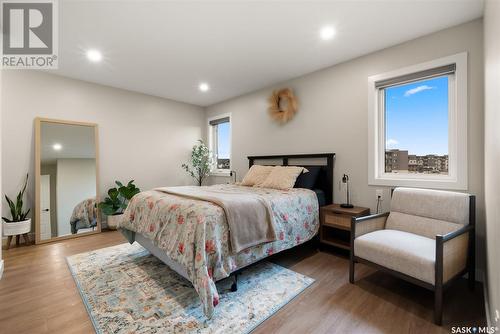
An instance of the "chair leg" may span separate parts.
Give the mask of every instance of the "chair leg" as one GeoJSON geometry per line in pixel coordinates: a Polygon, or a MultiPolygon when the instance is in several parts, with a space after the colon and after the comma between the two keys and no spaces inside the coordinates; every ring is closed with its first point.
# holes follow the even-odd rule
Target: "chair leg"
{"type": "Polygon", "coordinates": [[[441,326],[442,324],[443,304],[443,291],[442,286],[436,286],[435,289],[435,297],[434,316],[434,320],[435,324],[441,326]]]}
{"type": "Polygon", "coordinates": [[[355,275],[355,257],[354,250],[356,231],[356,218],[352,216],[351,223],[350,240],[349,269],[349,282],[354,285],[355,275]]]}

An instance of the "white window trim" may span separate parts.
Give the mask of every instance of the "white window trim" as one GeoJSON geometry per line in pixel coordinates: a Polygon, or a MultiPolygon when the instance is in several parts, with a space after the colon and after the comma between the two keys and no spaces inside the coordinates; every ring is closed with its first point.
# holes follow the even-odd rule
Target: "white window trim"
{"type": "MultiPolygon", "coordinates": [[[[214,152],[214,146],[217,138],[214,138],[214,134],[212,130],[212,126],[210,125],[210,121],[219,119],[229,117],[229,152],[230,166],[229,170],[213,168],[210,172],[210,176],[222,176],[229,177],[232,169],[232,120],[231,113],[225,113],[221,114],[207,118],[207,126],[208,142],[209,148],[213,154],[214,152]]],[[[217,158],[214,153],[214,158],[217,163],[217,158]]]]}
{"type": "Polygon", "coordinates": [[[467,152],[468,148],[467,133],[467,121],[468,107],[467,52],[457,54],[382,74],[368,77],[368,185],[385,186],[398,186],[461,190],[467,190],[468,186],[467,173],[468,167],[467,152]],[[456,63],[455,80],[454,85],[449,85],[449,117],[448,121],[449,131],[449,166],[448,175],[385,173],[385,128],[383,104],[383,99],[380,95],[380,90],[375,87],[376,82],[382,80],[418,72],[437,67],[447,65],[456,63]]]}

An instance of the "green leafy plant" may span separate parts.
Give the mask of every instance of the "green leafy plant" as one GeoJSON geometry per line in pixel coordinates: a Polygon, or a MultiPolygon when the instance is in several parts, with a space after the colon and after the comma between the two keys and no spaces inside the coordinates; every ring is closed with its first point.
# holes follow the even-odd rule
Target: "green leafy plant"
{"type": "Polygon", "coordinates": [[[199,186],[201,186],[203,182],[209,174],[214,162],[212,155],[209,149],[202,140],[198,140],[198,144],[193,147],[191,154],[191,158],[188,163],[182,164],[182,168],[192,177],[196,180],[199,186]]]}
{"type": "Polygon", "coordinates": [[[31,210],[23,211],[23,204],[24,206],[23,200],[28,180],[28,174],[27,174],[22,190],[18,193],[15,204],[6,194],[5,197],[7,202],[9,206],[12,219],[9,219],[5,217],[2,217],[3,220],[8,223],[25,221],[28,214],[31,210]]]}
{"type": "Polygon", "coordinates": [[[121,181],[115,181],[117,187],[112,188],[108,190],[108,197],[105,198],[103,202],[99,203],[98,207],[101,209],[104,214],[108,216],[122,214],[127,207],[128,203],[132,197],[140,192],[140,189],[133,184],[134,180],[130,180],[126,186],[121,181]]]}

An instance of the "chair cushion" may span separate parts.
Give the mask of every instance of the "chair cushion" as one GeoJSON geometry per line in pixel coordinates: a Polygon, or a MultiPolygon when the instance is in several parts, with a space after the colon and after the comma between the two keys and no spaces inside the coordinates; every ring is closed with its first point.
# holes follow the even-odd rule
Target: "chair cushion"
{"type": "Polygon", "coordinates": [[[387,229],[398,230],[416,234],[428,238],[435,239],[436,235],[444,235],[459,229],[464,226],[463,225],[440,220],[402,213],[394,211],[390,213],[387,219],[385,227],[387,229]]]}
{"type": "Polygon", "coordinates": [[[469,194],[454,192],[423,189],[403,188],[395,188],[391,202],[391,212],[397,212],[434,219],[441,221],[445,221],[457,224],[467,225],[469,222],[469,194]]]}
{"type": "Polygon", "coordinates": [[[396,230],[384,229],[362,235],[354,240],[354,255],[382,266],[402,273],[415,278],[434,285],[435,279],[435,240],[415,234],[396,230]]]}

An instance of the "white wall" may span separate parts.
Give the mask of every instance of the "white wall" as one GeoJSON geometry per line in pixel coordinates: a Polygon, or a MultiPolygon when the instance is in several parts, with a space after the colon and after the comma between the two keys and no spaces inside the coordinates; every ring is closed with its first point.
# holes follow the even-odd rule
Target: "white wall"
{"type": "MultiPolygon", "coordinates": [[[[211,106],[206,110],[207,118],[224,113],[232,113],[232,167],[241,179],[248,168],[247,156],[286,153],[309,153],[336,152],[334,197],[337,202],[344,199],[337,183],[345,172],[350,175],[353,202],[357,205],[369,207],[374,211],[376,206],[375,190],[382,187],[368,187],[368,140],[367,136],[368,122],[367,113],[368,98],[367,80],[369,76],[382,73],[461,52],[467,51],[469,58],[469,98],[468,129],[469,133],[468,154],[469,164],[468,169],[469,191],[477,196],[478,216],[478,231],[479,267],[483,269],[484,227],[483,171],[483,67],[482,20],[477,20],[426,36],[292,80],[211,106]],[[299,100],[299,112],[293,120],[285,125],[281,126],[273,122],[267,113],[267,99],[274,88],[291,87],[299,100]]],[[[389,210],[389,189],[385,188],[385,200],[382,204],[383,210],[389,210]]],[[[224,182],[228,179],[218,179],[217,182],[224,182]]]]}
{"type": "Polygon", "coordinates": [[[500,308],[500,248],[498,244],[500,237],[500,174],[498,170],[500,163],[500,133],[498,129],[500,122],[500,110],[499,106],[500,88],[500,46],[499,42],[500,30],[500,1],[486,1],[484,21],[485,87],[485,194],[487,250],[487,297],[490,325],[495,326],[500,326],[497,313],[500,308]]]}
{"type": "Polygon", "coordinates": [[[71,229],[70,220],[74,207],[84,200],[96,196],[96,166],[95,159],[57,159],[57,170],[56,193],[58,206],[57,213],[57,231],[58,236],[71,234],[71,229]]]}
{"type": "MultiPolygon", "coordinates": [[[[0,280],[2,276],[4,268],[4,262],[2,256],[2,246],[1,237],[3,236],[2,227],[2,223],[0,223],[0,280]]],[[[2,158],[0,153],[0,197],[2,197],[2,200],[0,202],[0,212],[4,212],[2,211],[3,205],[3,196],[2,179],[2,158]]],[[[2,140],[1,135],[3,131],[1,130],[2,124],[2,119],[3,111],[1,103],[0,104],[0,150],[1,148],[2,140]]],[[[0,69],[0,91],[1,93],[2,87],[2,81],[3,73],[4,71],[0,69]]],[[[0,93],[0,98],[1,98],[1,94],[0,93]]]]}
{"type": "Polygon", "coordinates": [[[27,205],[34,208],[34,120],[36,116],[76,121],[96,122],[99,127],[100,161],[99,169],[100,177],[100,193],[102,197],[115,180],[124,180],[135,179],[137,185],[143,189],[149,189],[158,186],[188,184],[193,183],[180,166],[189,156],[193,144],[204,135],[205,127],[203,108],[146,95],[39,72],[27,71],[3,71],[1,103],[3,120],[1,125],[3,192],[11,195],[17,192],[23,180],[23,174],[30,172],[30,181],[27,193],[27,205]]]}

